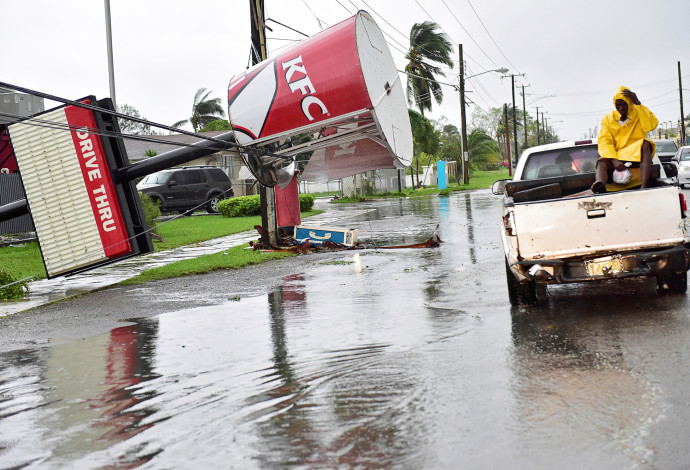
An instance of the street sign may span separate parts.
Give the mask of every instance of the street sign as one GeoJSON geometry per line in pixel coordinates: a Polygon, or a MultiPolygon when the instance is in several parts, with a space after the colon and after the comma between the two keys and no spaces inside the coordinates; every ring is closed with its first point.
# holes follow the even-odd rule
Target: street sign
{"type": "MultiPolygon", "coordinates": [[[[245,159],[260,158],[260,162],[247,162],[252,171],[260,177],[262,168],[287,164],[278,160],[274,156],[290,157],[300,153],[311,152],[310,160],[301,177],[313,181],[324,181],[382,168],[402,169],[410,165],[413,153],[411,129],[402,81],[381,31],[368,13],[360,11],[356,15],[313,36],[260,63],[231,79],[228,92],[229,118],[238,143],[270,149],[272,156],[258,157],[246,155],[245,159]]],[[[260,182],[273,186],[276,181],[264,181],[260,182]]]]}
{"type": "MultiPolygon", "coordinates": [[[[8,126],[8,130],[44,261],[48,277],[66,274],[135,254],[152,251],[150,237],[146,232],[146,222],[133,184],[114,182],[110,172],[118,166],[126,164],[126,156],[117,150],[118,143],[99,136],[99,132],[112,132],[115,119],[109,116],[111,129],[102,117],[91,110],[75,105],[59,107],[8,126]]],[[[88,97],[80,103],[93,104],[94,100],[88,97]]]]}

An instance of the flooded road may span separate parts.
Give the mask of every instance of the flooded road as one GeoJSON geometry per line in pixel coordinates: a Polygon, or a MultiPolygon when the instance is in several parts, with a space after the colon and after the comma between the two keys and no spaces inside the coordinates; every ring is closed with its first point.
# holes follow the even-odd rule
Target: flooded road
{"type": "Polygon", "coordinates": [[[218,468],[263,469],[284,468],[515,469],[552,468],[584,469],[689,468],[686,443],[690,420],[689,313],[687,296],[657,296],[653,279],[549,288],[535,307],[510,308],[498,231],[500,205],[487,190],[438,198],[380,201],[330,209],[336,226],[359,229],[365,250],[302,256],[242,269],[104,291],[0,319],[0,468],[218,468]],[[438,225],[443,245],[434,249],[383,250],[375,247],[423,242],[438,225]]]}

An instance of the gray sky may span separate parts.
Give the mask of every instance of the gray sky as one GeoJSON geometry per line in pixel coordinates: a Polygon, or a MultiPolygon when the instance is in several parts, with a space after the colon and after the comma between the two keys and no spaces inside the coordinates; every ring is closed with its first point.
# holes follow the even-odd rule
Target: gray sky
{"type": "MultiPolygon", "coordinates": [[[[563,139],[580,139],[600,123],[602,115],[613,109],[612,96],[620,84],[630,87],[661,121],[675,125],[680,116],[677,63],[682,62],[686,115],[690,113],[690,42],[687,31],[690,20],[690,4],[687,0],[629,1],[475,0],[266,0],[266,16],[311,35],[354,14],[357,9],[368,10],[384,32],[399,70],[404,67],[403,51],[409,43],[409,29],[416,22],[434,19],[455,45],[462,42],[468,67],[467,76],[502,67],[526,76],[515,79],[519,85],[527,85],[527,111],[534,117],[536,106],[543,106],[548,121],[563,139]]],[[[195,90],[205,86],[225,102],[229,78],[247,67],[249,52],[249,2],[245,0],[111,0],[117,104],[131,104],[150,120],[168,124],[189,117],[195,90]]],[[[3,0],[0,4],[3,19],[0,35],[3,44],[0,80],[72,99],[94,94],[100,99],[109,95],[103,0],[3,0]]],[[[468,97],[484,110],[512,101],[510,80],[488,72],[467,82],[468,97]]],[[[444,103],[427,116],[435,118],[445,115],[452,124],[460,125],[459,95],[452,87],[444,87],[444,103]]],[[[270,55],[300,36],[274,23],[268,23],[274,30],[268,33],[270,55]]],[[[439,81],[458,83],[458,65],[439,81]]],[[[521,88],[516,91],[516,104],[522,106],[521,88]]],[[[468,118],[475,107],[468,108],[468,118]]]]}

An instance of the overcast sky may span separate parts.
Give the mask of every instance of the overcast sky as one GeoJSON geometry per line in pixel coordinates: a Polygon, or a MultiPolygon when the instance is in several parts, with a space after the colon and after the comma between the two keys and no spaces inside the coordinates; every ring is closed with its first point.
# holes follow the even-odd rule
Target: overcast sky
{"type": "MultiPolygon", "coordinates": [[[[504,66],[517,76],[517,85],[527,85],[527,111],[533,116],[538,105],[561,139],[580,139],[598,126],[604,114],[613,109],[612,96],[620,84],[630,87],[661,121],[675,125],[680,116],[677,62],[681,62],[686,114],[690,114],[690,2],[686,0],[570,1],[528,0],[266,0],[266,16],[311,35],[354,14],[359,8],[370,12],[386,36],[398,68],[402,69],[411,25],[430,19],[438,23],[454,45],[463,44],[469,76],[504,66]]],[[[117,103],[135,106],[148,120],[169,124],[189,117],[196,89],[206,87],[225,103],[229,78],[247,67],[249,52],[249,2],[245,0],[111,0],[116,93],[117,103]]],[[[109,96],[104,7],[103,0],[3,0],[0,5],[2,15],[0,80],[71,99],[93,94],[100,98],[109,96]]],[[[510,79],[491,72],[467,81],[468,98],[485,111],[512,101],[510,79]]],[[[459,95],[452,87],[444,87],[444,103],[434,108],[429,118],[445,115],[452,124],[460,125],[459,95]]],[[[301,36],[269,21],[269,56],[301,36]]],[[[458,76],[456,47],[456,67],[438,80],[457,84],[458,76]]],[[[522,107],[521,86],[516,92],[516,103],[522,107]]],[[[469,106],[468,118],[476,107],[469,106]]]]}

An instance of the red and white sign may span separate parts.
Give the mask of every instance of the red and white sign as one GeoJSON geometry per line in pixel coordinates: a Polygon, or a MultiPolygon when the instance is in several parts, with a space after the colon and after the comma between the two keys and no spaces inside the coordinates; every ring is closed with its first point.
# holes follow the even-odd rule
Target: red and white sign
{"type": "Polygon", "coordinates": [[[78,106],[66,106],[41,114],[39,126],[31,120],[17,122],[8,126],[10,136],[48,276],[52,277],[88,267],[133,252],[100,137],[93,112],[78,106]]]}
{"type": "MultiPolygon", "coordinates": [[[[312,135],[309,147],[301,150],[312,152],[315,165],[306,168],[305,175],[325,180],[379,168],[403,168],[410,165],[412,154],[412,139],[407,106],[398,72],[382,33],[367,12],[360,13],[307,39],[231,79],[228,91],[230,121],[238,143],[255,145],[282,144],[292,136],[312,135]],[[368,140],[370,145],[350,145],[359,140],[368,140]]],[[[277,153],[287,156],[291,155],[288,148],[277,153]]]]}
{"type": "Polygon", "coordinates": [[[111,258],[131,252],[131,248],[119,205],[99,135],[89,133],[97,128],[92,111],[75,106],[66,106],[65,112],[69,126],[78,129],[71,132],[85,184],[102,243],[103,249],[107,257],[111,258]]]}

